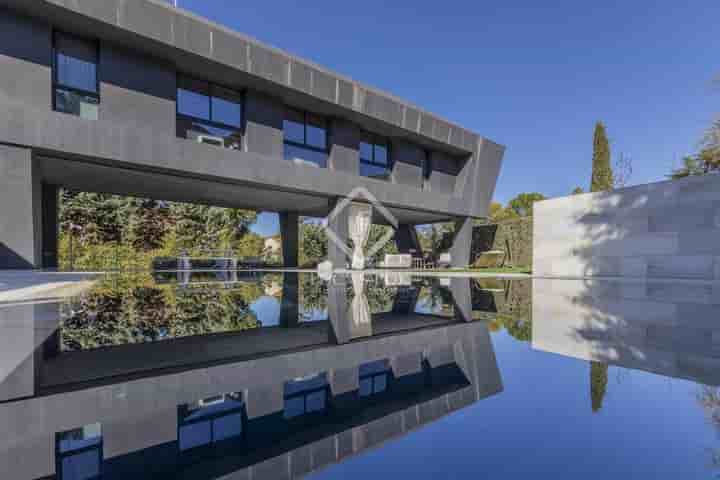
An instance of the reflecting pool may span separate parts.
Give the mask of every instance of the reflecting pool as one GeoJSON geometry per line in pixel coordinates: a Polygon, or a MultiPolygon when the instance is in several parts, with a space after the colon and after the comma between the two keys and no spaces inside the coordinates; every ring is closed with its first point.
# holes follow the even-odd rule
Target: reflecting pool
{"type": "Polygon", "coordinates": [[[694,282],[585,281],[422,276],[400,272],[337,275],[326,282],[313,273],[228,272],[141,274],[103,277],[78,296],[50,301],[0,304],[0,479],[182,478],[192,479],[393,478],[410,475],[414,478],[720,478],[720,284],[694,282]]]}

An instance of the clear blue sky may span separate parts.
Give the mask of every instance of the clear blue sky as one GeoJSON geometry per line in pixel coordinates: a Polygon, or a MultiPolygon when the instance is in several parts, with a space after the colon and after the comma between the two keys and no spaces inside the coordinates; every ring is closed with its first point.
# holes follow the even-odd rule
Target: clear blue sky
{"type": "Polygon", "coordinates": [[[552,2],[447,0],[443,1],[366,0],[352,3],[334,0],[249,2],[229,2],[225,0],[180,0],[180,6],[266,42],[406,99],[507,146],[505,161],[496,192],[496,200],[505,202],[520,192],[538,191],[549,196],[567,195],[575,186],[588,187],[590,171],[592,132],[595,121],[604,120],[615,152],[623,152],[634,159],[633,184],[661,180],[683,155],[695,151],[703,130],[720,110],[720,91],[713,91],[711,80],[720,73],[720,3],[716,0],[694,0],[687,2],[634,0],[601,2],[558,0],[552,2]]]}

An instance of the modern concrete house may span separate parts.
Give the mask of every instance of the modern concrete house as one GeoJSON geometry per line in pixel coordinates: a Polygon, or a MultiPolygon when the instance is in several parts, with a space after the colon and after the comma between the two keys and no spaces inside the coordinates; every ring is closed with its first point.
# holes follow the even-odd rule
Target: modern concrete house
{"type": "MultiPolygon", "coordinates": [[[[364,187],[397,218],[398,239],[402,251],[414,248],[412,225],[454,220],[457,226],[451,253],[454,266],[469,264],[472,219],[486,216],[501,164],[504,147],[411,104],[157,0],[0,0],[0,268],[52,268],[57,266],[58,187],[89,191],[280,212],[285,266],[297,266],[298,216],[325,217],[357,187],[364,187]]],[[[348,235],[347,220],[340,214],[329,225],[341,238],[348,235]]],[[[345,262],[345,253],[331,245],[329,256],[335,265],[345,262]]],[[[376,210],[372,222],[388,223],[376,210]]]]}

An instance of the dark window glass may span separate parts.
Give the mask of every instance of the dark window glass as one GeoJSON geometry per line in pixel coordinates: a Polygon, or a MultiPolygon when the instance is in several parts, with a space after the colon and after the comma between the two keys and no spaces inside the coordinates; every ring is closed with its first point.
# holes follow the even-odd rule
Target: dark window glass
{"type": "Polygon", "coordinates": [[[379,360],[364,364],[359,367],[359,385],[360,383],[359,394],[362,398],[387,391],[390,368],[388,360],[379,360]]]}
{"type": "Polygon", "coordinates": [[[224,440],[241,437],[243,430],[243,416],[244,404],[240,393],[228,393],[196,402],[178,406],[178,435],[179,449],[183,451],[215,443],[224,440]]]}
{"type": "Polygon", "coordinates": [[[242,122],[242,104],[240,95],[233,91],[219,87],[213,87],[211,103],[212,121],[235,127],[240,129],[242,122]]]}
{"type": "Polygon", "coordinates": [[[360,158],[367,161],[372,162],[373,156],[373,149],[372,145],[366,142],[361,142],[360,147],[360,158]]]}
{"type": "Polygon", "coordinates": [[[319,374],[286,382],[284,388],[284,418],[291,419],[310,413],[323,412],[327,406],[327,398],[329,387],[326,373],[319,374]]]}
{"type": "Polygon", "coordinates": [[[285,148],[284,152],[285,158],[299,164],[306,164],[319,166],[324,168],[327,164],[328,149],[327,144],[327,127],[325,119],[319,116],[288,108],[286,112],[283,125],[284,129],[285,148]]]}
{"type": "Polygon", "coordinates": [[[284,144],[284,158],[297,164],[301,164],[313,166],[317,166],[323,168],[327,167],[327,161],[328,153],[305,148],[291,144],[284,144]]]}
{"type": "Polygon", "coordinates": [[[98,92],[97,59],[98,55],[97,46],[94,42],[84,40],[66,34],[56,33],[55,38],[56,62],[56,81],[57,85],[76,89],[97,94],[98,92]]]}
{"type": "Polygon", "coordinates": [[[304,114],[295,110],[287,109],[286,112],[283,124],[285,141],[295,142],[301,144],[305,144],[305,127],[304,114]]]}
{"type": "Polygon", "coordinates": [[[55,88],[55,110],[61,112],[75,115],[87,120],[98,120],[99,114],[99,102],[98,97],[79,93],[75,91],[61,88],[55,88]]]}
{"type": "Polygon", "coordinates": [[[194,91],[179,89],[178,92],[178,112],[181,114],[194,117],[200,119],[210,120],[210,106],[209,97],[200,93],[194,91]]]}
{"type": "Polygon", "coordinates": [[[391,165],[389,151],[387,142],[383,139],[377,136],[368,133],[364,133],[361,139],[360,148],[360,175],[372,178],[384,180],[389,180],[391,176],[391,165]]]}
{"type": "Polygon", "coordinates": [[[56,434],[56,465],[58,480],[83,480],[100,478],[103,455],[102,450],[102,436],[100,423],[96,423],[80,428],[56,434]]]}
{"type": "Polygon", "coordinates": [[[309,114],[307,116],[307,136],[306,143],[310,146],[321,149],[327,149],[327,129],[324,118],[309,114]]]}
{"type": "Polygon", "coordinates": [[[243,111],[241,94],[235,91],[190,78],[180,76],[178,80],[177,105],[178,114],[177,123],[177,137],[190,139],[203,143],[233,149],[240,149],[242,145],[242,121],[243,111]]]}

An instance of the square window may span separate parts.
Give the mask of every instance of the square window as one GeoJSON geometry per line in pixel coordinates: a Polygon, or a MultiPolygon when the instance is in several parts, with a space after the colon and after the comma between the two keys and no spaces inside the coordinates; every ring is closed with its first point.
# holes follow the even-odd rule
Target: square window
{"type": "Polygon", "coordinates": [[[101,472],[103,458],[102,447],[102,432],[100,423],[96,423],[56,434],[56,450],[57,454],[56,463],[58,480],[85,480],[97,478],[101,472]]]}
{"type": "Polygon", "coordinates": [[[99,102],[97,98],[61,88],[55,89],[55,110],[64,113],[75,115],[87,120],[98,120],[99,116],[99,102]]]}
{"type": "Polygon", "coordinates": [[[373,392],[375,393],[379,393],[384,392],[387,388],[387,376],[388,375],[385,374],[374,377],[374,385],[373,392]]]}
{"type": "Polygon", "coordinates": [[[283,124],[284,136],[285,140],[301,144],[305,144],[305,121],[303,113],[292,109],[287,109],[286,112],[283,124]]]}
{"type": "Polygon", "coordinates": [[[374,162],[378,164],[388,165],[388,160],[387,147],[383,145],[374,145],[374,162]]]}
{"type": "Polygon", "coordinates": [[[360,145],[360,156],[361,160],[365,160],[371,162],[373,161],[373,148],[371,144],[365,142],[361,142],[360,145]]]}

